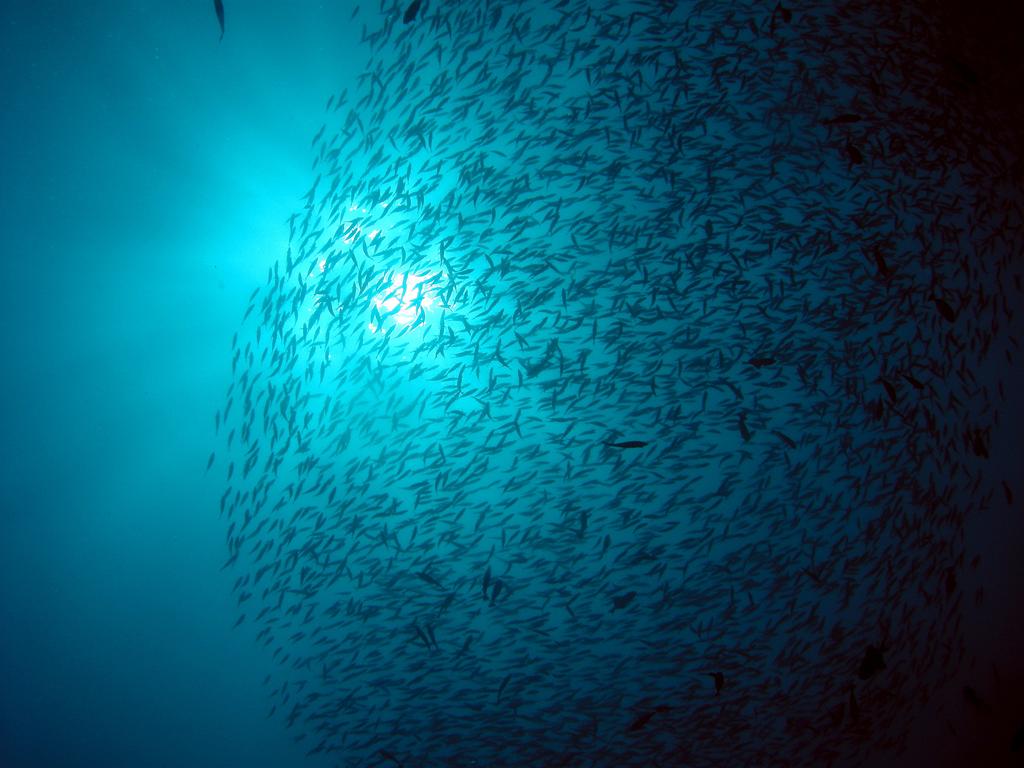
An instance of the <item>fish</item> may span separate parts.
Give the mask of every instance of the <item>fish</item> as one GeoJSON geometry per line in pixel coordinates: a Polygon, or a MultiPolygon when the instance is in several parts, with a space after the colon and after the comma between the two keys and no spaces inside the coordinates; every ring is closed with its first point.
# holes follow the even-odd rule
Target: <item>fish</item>
{"type": "Polygon", "coordinates": [[[403,23],[408,24],[415,20],[420,8],[422,0],[412,0],[405,12],[403,18],[403,23]]]}
{"type": "Polygon", "coordinates": [[[924,389],[924,384],[920,381],[908,373],[904,372],[900,374],[913,388],[919,391],[924,389]]]}
{"type": "Polygon", "coordinates": [[[755,357],[748,360],[748,364],[758,369],[764,367],[774,365],[776,361],[773,357],[755,357]]]}
{"type": "Polygon", "coordinates": [[[882,650],[875,646],[869,645],[866,650],[864,656],[859,665],[857,675],[862,680],[867,680],[886,668],[882,650]]]}
{"type": "Polygon", "coordinates": [[[974,708],[980,712],[987,714],[991,712],[989,705],[983,700],[972,686],[968,685],[964,685],[962,690],[965,700],[974,708]]]}
{"type": "Polygon", "coordinates": [[[715,691],[715,695],[718,696],[723,688],[725,680],[723,672],[713,672],[708,675],[713,678],[715,691]]]}
{"type": "Polygon", "coordinates": [[[219,41],[223,40],[225,28],[224,13],[223,0],[214,0],[214,4],[216,15],[220,29],[220,34],[219,41]]]}
{"type": "Polygon", "coordinates": [[[821,121],[823,125],[853,124],[861,121],[861,115],[854,113],[839,113],[830,118],[821,121]]]}
{"type": "Polygon", "coordinates": [[[943,319],[950,323],[954,323],[957,318],[957,313],[945,300],[934,295],[932,298],[936,308],[943,319]]]}
{"type": "Polygon", "coordinates": [[[502,694],[505,689],[510,681],[512,676],[509,672],[502,681],[498,688],[496,696],[496,701],[500,702],[502,694]]]}
{"type": "Polygon", "coordinates": [[[797,449],[797,443],[792,439],[783,433],[777,430],[772,430],[772,434],[779,438],[786,446],[792,449],[797,449]]]}
{"type": "Polygon", "coordinates": [[[740,433],[744,443],[749,442],[752,436],[746,424],[746,415],[741,413],[737,420],[740,433]]]}
{"type": "Polygon", "coordinates": [[[637,594],[635,591],[629,591],[617,596],[613,596],[613,611],[615,610],[624,609],[630,605],[635,598],[637,594]]]}
{"type": "Polygon", "coordinates": [[[626,731],[629,733],[634,733],[642,729],[652,719],[655,714],[670,711],[669,707],[664,705],[660,705],[655,708],[650,710],[634,719],[626,731]]]}
{"type": "Polygon", "coordinates": [[[852,166],[861,164],[865,161],[863,155],[859,148],[847,137],[845,144],[844,149],[849,162],[849,167],[852,168],[852,166]]]}
{"type": "Polygon", "coordinates": [[[445,588],[438,580],[425,571],[416,572],[416,576],[425,582],[443,591],[445,588]]]}
{"type": "Polygon", "coordinates": [[[611,447],[622,449],[630,449],[641,448],[647,446],[649,442],[636,440],[627,440],[629,441],[613,442],[605,442],[604,445],[611,447]]]}

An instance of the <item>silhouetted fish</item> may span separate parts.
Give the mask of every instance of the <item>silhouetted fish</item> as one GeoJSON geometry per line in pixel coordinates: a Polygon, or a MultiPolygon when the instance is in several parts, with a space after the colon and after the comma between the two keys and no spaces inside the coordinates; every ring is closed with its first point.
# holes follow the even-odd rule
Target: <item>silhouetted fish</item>
{"type": "Polygon", "coordinates": [[[1014,753],[1019,752],[1024,748],[1024,723],[1020,723],[1011,740],[1010,747],[1010,751],[1014,753]]]}
{"type": "Polygon", "coordinates": [[[852,124],[860,121],[862,116],[852,113],[840,113],[831,118],[822,121],[822,125],[852,124]]]}
{"type": "Polygon", "coordinates": [[[873,645],[869,645],[861,662],[858,669],[858,677],[863,680],[866,680],[887,667],[881,650],[873,645]]]}
{"type": "Polygon", "coordinates": [[[634,591],[630,591],[618,596],[613,596],[613,610],[624,609],[633,601],[637,593],[634,591]]]}
{"type": "Polygon", "coordinates": [[[222,41],[224,34],[225,26],[224,13],[224,9],[222,0],[214,0],[215,11],[219,24],[221,32],[219,41],[222,41]]]}
{"type": "Polygon", "coordinates": [[[944,300],[936,296],[933,296],[933,301],[941,316],[948,322],[953,323],[957,319],[957,314],[953,308],[944,300]]]}
{"type": "Polygon", "coordinates": [[[404,15],[403,20],[405,24],[411,23],[415,18],[420,8],[422,0],[413,0],[407,8],[404,15]]]}
{"type": "Polygon", "coordinates": [[[670,710],[669,706],[660,705],[649,711],[639,716],[634,720],[628,728],[628,732],[636,732],[640,730],[652,719],[655,714],[662,712],[666,712],[670,710]]]}
{"type": "Polygon", "coordinates": [[[709,673],[709,676],[713,678],[714,682],[715,692],[716,696],[720,694],[721,691],[724,686],[724,674],[721,672],[716,672],[712,673],[709,673]]]}

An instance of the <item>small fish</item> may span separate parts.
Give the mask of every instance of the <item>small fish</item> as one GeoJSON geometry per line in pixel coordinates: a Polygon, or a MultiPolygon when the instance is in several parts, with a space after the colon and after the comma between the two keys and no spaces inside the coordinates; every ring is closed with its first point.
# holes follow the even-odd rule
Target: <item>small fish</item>
{"type": "Polygon", "coordinates": [[[840,702],[838,706],[834,708],[830,716],[831,722],[834,727],[841,725],[845,712],[845,702],[840,702]]]}
{"type": "Polygon", "coordinates": [[[415,19],[421,5],[421,0],[413,0],[407,8],[403,18],[404,23],[409,24],[415,19]]]}
{"type": "Polygon", "coordinates": [[[774,358],[770,357],[756,357],[749,360],[748,363],[754,367],[759,369],[763,367],[772,365],[776,362],[774,358]]]}
{"type": "Polygon", "coordinates": [[[751,434],[746,424],[745,419],[745,414],[741,414],[738,419],[738,424],[740,433],[742,438],[744,442],[749,442],[751,438],[751,434]]]}
{"type": "Polygon", "coordinates": [[[224,34],[225,25],[224,16],[224,9],[222,0],[214,0],[215,11],[219,24],[221,32],[219,41],[222,41],[224,34]]]}
{"type": "Polygon", "coordinates": [[[443,590],[445,590],[443,586],[440,582],[425,571],[421,571],[416,574],[419,578],[431,585],[443,590]]]}
{"type": "Polygon", "coordinates": [[[863,155],[859,149],[847,138],[845,146],[845,150],[849,161],[850,167],[863,163],[863,155]]]}
{"type": "Polygon", "coordinates": [[[892,271],[885,260],[880,248],[876,246],[873,250],[873,254],[878,272],[879,276],[884,279],[888,279],[893,275],[892,271]]]}
{"type": "Polygon", "coordinates": [[[894,405],[898,403],[898,396],[895,387],[888,381],[884,379],[880,379],[890,401],[894,405]]]}
{"type": "Polygon", "coordinates": [[[630,591],[618,596],[612,596],[614,606],[613,610],[624,609],[633,601],[637,593],[634,591],[630,591]]]}
{"type": "Polygon", "coordinates": [[[827,125],[850,124],[859,122],[862,119],[860,115],[852,113],[840,113],[831,118],[822,121],[822,125],[827,125]]]}
{"type": "Polygon", "coordinates": [[[858,673],[858,677],[862,680],[866,680],[873,676],[880,671],[886,669],[886,666],[882,652],[879,648],[869,645],[859,666],[858,673]]]}
{"type": "Polygon", "coordinates": [[[1017,729],[1011,741],[1010,747],[1010,751],[1014,753],[1020,752],[1024,746],[1024,723],[1022,723],[1017,729]]]}
{"type": "Polygon", "coordinates": [[[957,314],[951,306],[945,301],[939,297],[933,296],[932,298],[935,305],[941,316],[948,322],[952,323],[956,321],[957,314]]]}
{"type": "Polygon", "coordinates": [[[724,686],[724,674],[720,672],[715,672],[713,673],[709,673],[709,676],[713,678],[715,687],[715,693],[717,697],[724,686]]]}
{"type": "Polygon", "coordinates": [[[503,680],[498,689],[497,694],[497,698],[496,700],[500,702],[501,696],[504,690],[510,681],[511,677],[511,672],[503,680]]]}
{"type": "Polygon", "coordinates": [[[905,373],[901,373],[901,376],[917,390],[921,390],[924,388],[924,384],[909,374],[905,373]]]}
{"type": "Polygon", "coordinates": [[[777,430],[772,430],[772,433],[785,443],[789,448],[793,449],[797,448],[797,443],[792,439],[783,433],[777,430]]]}
{"type": "Polygon", "coordinates": [[[431,645],[426,635],[417,623],[414,627],[418,636],[423,643],[426,648],[430,649],[431,645]]]}
{"type": "Polygon", "coordinates": [[[635,732],[641,730],[651,719],[657,712],[659,710],[655,709],[637,717],[629,727],[627,732],[635,732]]]}
{"type": "Polygon", "coordinates": [[[980,711],[987,713],[991,711],[988,705],[978,694],[972,686],[966,685],[963,688],[964,697],[967,702],[980,711]]]}
{"type": "Polygon", "coordinates": [[[645,441],[631,440],[630,441],[616,442],[605,442],[604,445],[611,447],[623,449],[642,448],[649,444],[645,441]]]}

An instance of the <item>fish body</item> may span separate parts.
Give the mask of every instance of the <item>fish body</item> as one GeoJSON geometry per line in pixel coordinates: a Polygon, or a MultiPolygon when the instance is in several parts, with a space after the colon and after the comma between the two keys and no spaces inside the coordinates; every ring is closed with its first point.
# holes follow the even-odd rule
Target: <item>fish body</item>
{"type": "Polygon", "coordinates": [[[618,596],[613,597],[613,610],[624,609],[633,601],[637,593],[634,591],[630,591],[618,596]]]}
{"type": "Polygon", "coordinates": [[[224,9],[222,0],[214,0],[214,5],[216,14],[220,28],[220,36],[219,41],[223,41],[225,26],[224,13],[224,9]]]}

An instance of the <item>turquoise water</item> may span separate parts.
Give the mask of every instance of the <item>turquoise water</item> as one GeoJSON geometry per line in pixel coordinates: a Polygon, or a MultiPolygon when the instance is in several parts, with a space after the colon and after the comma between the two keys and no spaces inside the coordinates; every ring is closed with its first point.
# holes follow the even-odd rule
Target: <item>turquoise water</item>
{"type": "Polygon", "coordinates": [[[4,19],[4,313],[0,766],[550,765],[1017,764],[1010,743],[1024,716],[1019,656],[1020,507],[1018,428],[1021,183],[1014,65],[996,31],[934,7],[897,15],[868,6],[685,5],[422,5],[405,24],[406,5],[226,3],[223,41],[213,4],[15,4],[4,19]]]}

